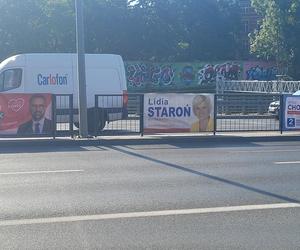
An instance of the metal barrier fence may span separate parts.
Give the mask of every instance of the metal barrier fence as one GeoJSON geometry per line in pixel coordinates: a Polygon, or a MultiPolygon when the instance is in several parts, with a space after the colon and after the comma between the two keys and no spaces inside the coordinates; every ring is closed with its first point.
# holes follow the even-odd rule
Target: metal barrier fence
{"type": "Polygon", "coordinates": [[[279,115],[275,111],[273,114],[269,112],[269,107],[272,102],[281,100],[281,95],[275,94],[276,95],[268,94],[216,94],[215,97],[215,114],[216,132],[222,132],[249,131],[277,131],[281,130],[279,115]]]}
{"type": "Polygon", "coordinates": [[[216,84],[216,90],[217,94],[222,94],[229,91],[243,92],[247,92],[252,93],[250,92],[271,93],[292,93],[300,89],[300,81],[284,81],[280,80],[272,81],[242,80],[230,81],[226,81],[218,80],[216,84]]]}
{"type": "MultiPolygon", "coordinates": [[[[215,122],[214,133],[219,132],[252,131],[282,131],[281,124],[281,112],[269,113],[269,107],[272,102],[279,101],[277,105],[279,111],[282,104],[282,95],[276,94],[216,94],[214,104],[215,112],[215,122]]],[[[89,134],[96,136],[118,135],[143,134],[144,102],[144,94],[129,94],[127,95],[95,95],[95,108],[88,108],[88,124],[89,134]]],[[[52,116],[54,129],[53,134],[49,135],[54,137],[59,136],[73,136],[78,134],[78,109],[74,109],[73,104],[73,95],[53,95],[52,100],[52,116]]],[[[4,138],[10,136],[0,136],[4,138]]]]}
{"type": "Polygon", "coordinates": [[[143,94],[129,94],[127,95],[95,95],[95,108],[93,112],[93,118],[88,119],[90,124],[94,124],[93,128],[90,130],[93,131],[93,135],[113,135],[136,134],[143,134],[143,94]]]}
{"type": "MultiPolygon", "coordinates": [[[[78,110],[73,108],[73,95],[69,94],[61,94],[59,95],[53,95],[52,100],[53,119],[54,129],[53,137],[60,136],[69,136],[73,137],[76,132],[74,129],[74,115],[78,115],[78,110]]],[[[77,128],[79,126],[78,122],[77,124],[77,128]]]]}
{"type": "MultiPolygon", "coordinates": [[[[215,97],[215,132],[226,132],[249,131],[281,131],[280,118],[280,112],[276,113],[269,113],[269,107],[272,102],[281,101],[281,95],[277,94],[217,94],[215,97]]],[[[128,97],[128,107],[127,105],[128,116],[118,120],[111,121],[106,123],[102,131],[98,131],[98,133],[94,133],[94,135],[124,135],[136,133],[137,134],[143,134],[143,94],[129,94],[128,97]]],[[[101,110],[101,115],[104,116],[106,121],[108,121],[108,112],[116,112],[120,111],[120,107],[123,102],[123,96],[119,95],[96,95],[96,107],[101,110]],[[110,106],[115,108],[109,108],[104,111],[102,110],[110,106]]]]}

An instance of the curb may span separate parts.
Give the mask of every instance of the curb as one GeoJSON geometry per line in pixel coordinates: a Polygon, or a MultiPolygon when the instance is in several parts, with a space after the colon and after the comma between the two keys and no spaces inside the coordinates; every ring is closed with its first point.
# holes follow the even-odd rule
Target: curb
{"type": "Polygon", "coordinates": [[[59,147],[82,146],[94,146],[127,145],[136,145],[159,144],[167,144],[172,143],[181,144],[196,143],[200,145],[223,144],[239,144],[248,142],[271,142],[280,141],[278,142],[287,141],[300,141],[300,134],[272,135],[261,135],[245,134],[231,135],[233,134],[211,135],[164,135],[146,136],[142,137],[138,136],[132,137],[102,137],[87,139],[58,138],[54,139],[50,138],[36,138],[0,139],[0,152],[1,154],[1,149],[13,147],[59,147]]]}

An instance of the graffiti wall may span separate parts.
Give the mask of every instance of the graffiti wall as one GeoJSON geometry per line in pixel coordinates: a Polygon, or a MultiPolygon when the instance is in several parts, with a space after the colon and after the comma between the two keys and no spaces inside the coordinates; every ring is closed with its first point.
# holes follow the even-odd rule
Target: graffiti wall
{"type": "Polygon", "coordinates": [[[276,75],[280,74],[278,70],[274,63],[268,62],[258,62],[250,61],[248,62],[244,62],[244,70],[243,79],[248,80],[256,80],[267,81],[276,80],[276,75]]]}
{"type": "Polygon", "coordinates": [[[168,92],[173,91],[192,91],[215,92],[216,80],[225,80],[273,80],[276,76],[278,71],[273,63],[255,62],[225,61],[227,62],[207,63],[157,63],[135,62],[126,62],[125,64],[127,79],[127,84],[129,92],[145,92],[164,91],[168,92]]]}
{"type": "Polygon", "coordinates": [[[231,80],[236,80],[241,78],[242,66],[239,62],[230,62],[210,64],[206,63],[175,63],[169,64],[159,63],[127,62],[125,65],[126,69],[128,90],[135,92],[144,91],[149,92],[147,91],[169,90],[197,90],[202,89],[206,91],[212,90],[212,93],[215,87],[216,79],[219,78],[231,80]]]}

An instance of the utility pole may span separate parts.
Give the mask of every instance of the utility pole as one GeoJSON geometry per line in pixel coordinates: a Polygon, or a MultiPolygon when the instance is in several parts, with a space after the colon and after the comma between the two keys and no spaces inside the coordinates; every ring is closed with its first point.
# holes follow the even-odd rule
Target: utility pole
{"type": "Polygon", "coordinates": [[[83,0],[75,0],[76,18],[76,34],[77,56],[78,78],[79,93],[78,91],[79,115],[79,136],[83,138],[88,138],[87,110],[87,106],[86,85],[85,62],[84,33],[83,10],[83,0]]]}

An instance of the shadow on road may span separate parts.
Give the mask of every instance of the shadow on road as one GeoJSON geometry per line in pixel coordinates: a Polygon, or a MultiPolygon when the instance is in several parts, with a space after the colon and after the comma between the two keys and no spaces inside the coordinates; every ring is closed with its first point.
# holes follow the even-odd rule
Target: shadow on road
{"type": "Polygon", "coordinates": [[[160,164],[167,167],[186,172],[240,188],[246,190],[278,199],[283,201],[290,202],[300,203],[298,200],[260,189],[213,175],[191,169],[175,164],[160,160],[130,151],[130,146],[153,145],[160,145],[164,144],[164,149],[171,148],[204,148],[249,147],[263,147],[262,145],[258,145],[259,142],[281,142],[300,141],[300,136],[290,137],[280,137],[276,136],[272,137],[241,137],[219,136],[214,137],[210,136],[192,136],[190,137],[168,137],[144,139],[115,139],[75,140],[55,140],[9,141],[0,141],[0,154],[33,153],[64,152],[80,152],[99,151],[114,150],[119,152],[125,154],[160,164]],[[115,146],[123,146],[125,149],[121,149],[115,146]]]}
{"type": "Polygon", "coordinates": [[[93,151],[106,150],[107,147],[114,146],[126,146],[130,148],[130,146],[155,145],[170,145],[170,148],[215,148],[238,147],[258,147],[257,142],[272,142],[295,141],[300,141],[300,136],[290,137],[267,136],[265,137],[245,137],[223,136],[199,136],[171,137],[163,137],[149,138],[140,138],[118,139],[107,139],[99,138],[88,140],[58,139],[38,140],[34,139],[30,140],[0,140],[0,154],[29,153],[66,152],[76,152],[93,151]]]}
{"type": "Polygon", "coordinates": [[[250,186],[234,181],[223,178],[202,172],[191,169],[175,164],[160,160],[129,151],[124,149],[116,148],[118,147],[111,146],[110,148],[116,151],[132,156],[144,159],[164,166],[167,167],[186,172],[199,176],[211,179],[212,180],[220,182],[240,188],[249,191],[257,193],[263,195],[275,198],[280,200],[283,201],[295,203],[300,203],[300,201],[289,197],[270,192],[250,186]]]}

